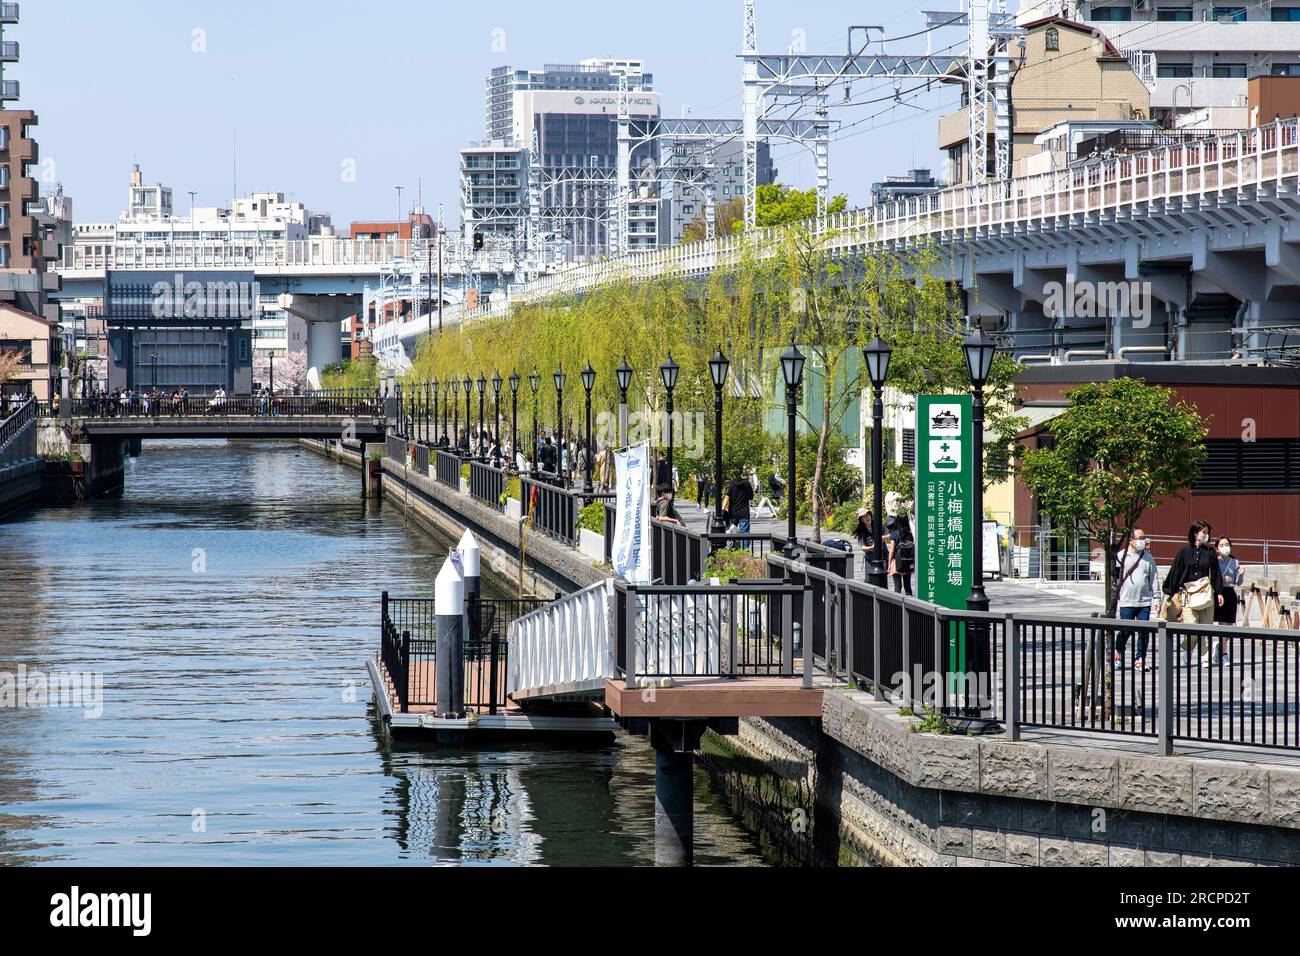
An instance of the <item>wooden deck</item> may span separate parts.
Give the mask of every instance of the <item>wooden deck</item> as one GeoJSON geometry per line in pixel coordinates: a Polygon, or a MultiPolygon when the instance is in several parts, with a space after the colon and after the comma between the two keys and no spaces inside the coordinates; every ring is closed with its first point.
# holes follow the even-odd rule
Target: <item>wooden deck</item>
{"type": "Polygon", "coordinates": [[[619,717],[668,718],[759,717],[820,717],[822,712],[822,689],[804,688],[802,678],[745,677],[741,678],[675,678],[669,687],[639,687],[629,690],[623,680],[607,680],[605,686],[605,705],[619,717]]]}

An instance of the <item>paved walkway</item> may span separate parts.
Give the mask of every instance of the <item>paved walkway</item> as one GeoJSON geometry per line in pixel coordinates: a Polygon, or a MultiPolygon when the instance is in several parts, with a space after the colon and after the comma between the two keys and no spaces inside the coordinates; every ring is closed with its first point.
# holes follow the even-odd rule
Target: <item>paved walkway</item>
{"type": "MultiPolygon", "coordinates": [[[[1102,606],[1100,586],[1087,584],[1073,585],[1050,584],[1045,586],[1030,580],[1005,579],[1000,581],[987,579],[985,585],[991,610],[1047,614],[1088,616],[1102,606]]],[[[707,532],[712,508],[701,509],[693,502],[679,498],[675,504],[688,529],[698,532],[707,532]]],[[[765,533],[784,538],[788,530],[785,520],[765,516],[751,518],[751,533],[765,533]]],[[[863,561],[855,541],[845,534],[823,530],[822,541],[833,539],[848,540],[853,543],[855,575],[861,580],[864,573],[863,561]]],[[[798,525],[800,538],[811,537],[813,529],[808,525],[798,525]]]]}

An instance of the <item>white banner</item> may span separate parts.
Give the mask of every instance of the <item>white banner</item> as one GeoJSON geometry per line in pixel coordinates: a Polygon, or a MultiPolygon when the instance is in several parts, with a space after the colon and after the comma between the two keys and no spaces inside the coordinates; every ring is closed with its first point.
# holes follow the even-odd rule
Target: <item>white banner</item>
{"type": "Polygon", "coordinates": [[[630,583],[647,584],[651,582],[651,541],[650,530],[651,510],[650,501],[651,471],[650,450],[648,440],[615,453],[615,459],[617,500],[612,559],[614,574],[630,583]]]}

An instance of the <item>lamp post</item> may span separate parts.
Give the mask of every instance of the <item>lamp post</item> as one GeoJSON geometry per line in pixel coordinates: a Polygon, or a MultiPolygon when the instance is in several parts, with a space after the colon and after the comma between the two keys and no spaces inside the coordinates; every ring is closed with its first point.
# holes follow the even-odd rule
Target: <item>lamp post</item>
{"type": "Polygon", "coordinates": [[[728,374],[730,362],[722,352],[719,344],[718,350],[709,362],[710,374],[715,390],[715,440],[714,444],[715,460],[715,508],[712,532],[719,535],[725,534],[727,524],[722,514],[723,484],[723,466],[722,462],[723,448],[722,434],[723,424],[723,390],[728,374]]]}
{"type": "Polygon", "coordinates": [[[478,457],[482,458],[485,457],[483,445],[484,431],[484,403],[487,380],[481,372],[477,382],[479,401],[478,432],[478,457]]]}
{"type": "Polygon", "coordinates": [[[453,378],[451,384],[453,396],[453,429],[449,446],[454,452],[458,447],[459,423],[459,400],[460,382],[453,378]]]}
{"type": "Polygon", "coordinates": [[[532,436],[532,456],[533,471],[538,472],[539,466],[538,401],[538,392],[540,385],[540,376],[535,368],[529,377],[529,381],[533,397],[532,436]]]}
{"type": "Polygon", "coordinates": [[[592,473],[592,437],[591,394],[597,374],[588,362],[581,374],[581,377],[585,392],[585,412],[584,491],[590,494],[593,490],[592,473]]]}
{"type": "Polygon", "coordinates": [[[430,383],[426,382],[424,388],[423,413],[424,424],[423,433],[424,442],[429,444],[430,438],[430,409],[431,405],[430,398],[430,383]]]}
{"type": "Polygon", "coordinates": [[[157,382],[156,367],[157,369],[157,352],[153,350],[150,354],[151,364],[151,388],[156,388],[157,382]]]}
{"type": "Polygon", "coordinates": [[[563,440],[563,420],[562,413],[563,391],[565,376],[561,366],[557,366],[556,370],[553,374],[553,382],[556,390],[557,402],[556,432],[557,444],[557,471],[563,472],[564,445],[563,440]]]}
{"type": "Polygon", "coordinates": [[[433,444],[437,446],[439,437],[439,382],[437,378],[431,380],[432,393],[433,411],[432,417],[433,427],[433,444]]]}
{"type": "Polygon", "coordinates": [[[492,431],[494,442],[499,449],[501,447],[500,434],[500,426],[501,422],[500,411],[500,396],[503,380],[498,371],[494,373],[492,381],[494,393],[494,427],[492,431]]]}
{"type": "Polygon", "coordinates": [[[680,369],[669,353],[667,360],[660,365],[661,378],[666,390],[666,404],[668,439],[667,454],[668,481],[670,497],[675,497],[672,487],[672,476],[674,448],[674,428],[673,417],[674,411],[673,394],[677,381],[680,369]]]}
{"type": "Polygon", "coordinates": [[[465,429],[467,438],[466,451],[470,451],[469,434],[472,424],[472,380],[469,375],[465,375],[462,381],[462,386],[466,396],[466,404],[465,429]]]}
{"type": "Polygon", "coordinates": [[[508,379],[511,390],[511,403],[512,419],[511,436],[512,458],[510,463],[512,468],[517,461],[518,451],[517,418],[517,394],[520,381],[520,377],[517,372],[512,372],[508,379]]]}
{"type": "Polygon", "coordinates": [[[616,369],[616,379],[620,393],[619,416],[619,435],[618,442],[620,447],[626,447],[627,441],[628,417],[628,406],[627,393],[630,386],[633,370],[628,364],[625,358],[616,369]]]}
{"type": "Polygon", "coordinates": [[[983,436],[984,406],[983,389],[988,377],[996,347],[993,341],[987,337],[977,319],[971,318],[976,327],[963,343],[963,350],[973,390],[971,425],[972,430],[973,484],[971,497],[974,527],[974,545],[972,557],[972,587],[967,602],[967,610],[987,611],[990,604],[983,585],[983,436]]]}
{"type": "Polygon", "coordinates": [[[450,385],[444,381],[442,388],[443,392],[442,421],[444,439],[447,437],[447,417],[448,405],[450,401],[450,385]]]}
{"type": "Polygon", "coordinates": [[[871,456],[873,483],[873,506],[872,535],[875,542],[874,553],[867,566],[868,583],[881,588],[888,588],[886,564],[883,559],[883,492],[884,474],[883,451],[883,387],[887,377],[892,350],[877,334],[868,346],[862,350],[873,392],[872,417],[873,422],[871,456]]]}
{"type": "Polygon", "coordinates": [[[274,352],[270,352],[268,355],[269,361],[269,390],[272,396],[274,395],[274,352]]]}
{"type": "Polygon", "coordinates": [[[781,357],[781,364],[786,393],[788,424],[787,447],[787,477],[786,500],[788,516],[787,539],[783,551],[787,557],[793,556],[797,549],[795,488],[796,420],[798,396],[806,360],[792,340],[790,347],[781,357]]]}

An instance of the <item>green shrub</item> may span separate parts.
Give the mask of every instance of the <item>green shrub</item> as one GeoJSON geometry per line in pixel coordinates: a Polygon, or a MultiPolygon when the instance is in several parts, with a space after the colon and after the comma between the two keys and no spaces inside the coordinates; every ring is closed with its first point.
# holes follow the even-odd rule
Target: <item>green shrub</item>
{"type": "Polygon", "coordinates": [[[461,471],[461,477],[467,482],[470,480],[470,466],[467,462],[462,464],[461,471]]]}
{"type": "Polygon", "coordinates": [[[836,507],[832,515],[828,526],[830,530],[844,534],[852,534],[856,527],[858,521],[857,512],[861,505],[856,502],[846,502],[836,507]]]}
{"type": "Polygon", "coordinates": [[[603,535],[605,529],[604,506],[603,501],[593,501],[583,507],[575,524],[576,529],[585,529],[603,535]]]}
{"type": "Polygon", "coordinates": [[[760,578],[768,577],[766,561],[762,558],[755,557],[746,549],[717,549],[707,559],[704,571],[705,578],[717,578],[723,581],[760,578]]]}
{"type": "Polygon", "coordinates": [[[522,500],[521,491],[521,483],[518,476],[514,476],[507,479],[506,486],[504,494],[506,498],[513,498],[517,500],[522,500]]]}

